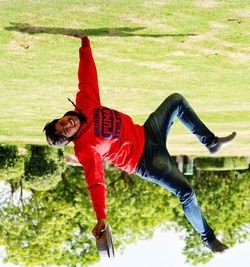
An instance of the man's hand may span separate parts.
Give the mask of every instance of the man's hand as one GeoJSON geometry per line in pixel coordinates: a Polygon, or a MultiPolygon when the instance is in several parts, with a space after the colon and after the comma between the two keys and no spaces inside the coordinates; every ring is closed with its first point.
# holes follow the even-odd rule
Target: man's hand
{"type": "Polygon", "coordinates": [[[96,239],[100,238],[101,234],[101,233],[105,228],[105,219],[98,219],[98,221],[96,225],[92,231],[92,232],[96,239]]]}
{"type": "Polygon", "coordinates": [[[80,34],[74,34],[68,33],[70,34],[64,34],[67,36],[78,38],[82,39],[83,38],[88,37],[86,35],[80,34]]]}

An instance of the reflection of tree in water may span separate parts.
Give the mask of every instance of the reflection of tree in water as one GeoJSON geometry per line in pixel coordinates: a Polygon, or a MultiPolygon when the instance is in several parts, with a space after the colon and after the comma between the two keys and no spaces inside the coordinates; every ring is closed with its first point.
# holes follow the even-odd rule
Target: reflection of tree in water
{"type": "MultiPolygon", "coordinates": [[[[48,156],[42,158],[49,162],[53,159],[51,173],[57,173],[59,182],[56,187],[48,180],[48,185],[44,185],[47,191],[38,191],[33,188],[29,201],[25,198],[16,205],[6,200],[0,211],[0,245],[6,246],[7,256],[6,260],[18,264],[23,263],[28,266],[41,265],[58,265],[75,266],[78,262],[84,266],[98,261],[98,257],[94,239],[90,233],[95,222],[95,218],[81,167],[70,167],[60,176],[54,168],[53,162],[60,161],[60,155],[57,151],[49,152],[45,149],[48,156]]],[[[178,199],[158,186],[142,180],[135,176],[129,176],[110,166],[106,171],[108,217],[108,221],[112,225],[115,247],[120,248],[125,244],[130,243],[140,238],[150,238],[157,226],[162,225],[165,230],[174,227],[178,231],[187,229],[183,236],[187,244],[183,252],[190,263],[207,262],[213,256],[205,250],[198,236],[193,230],[185,218],[178,199]]],[[[250,208],[249,197],[249,181],[250,175],[249,171],[228,171],[216,172],[200,170],[198,178],[193,177],[187,177],[197,192],[198,199],[209,223],[214,228],[216,233],[221,233],[224,241],[232,246],[237,242],[243,242],[249,238],[250,234],[248,229],[250,208]]],[[[30,184],[26,181],[23,186],[27,188],[30,184]]],[[[22,177],[28,179],[29,175],[24,173],[22,177]]],[[[32,177],[33,181],[36,175],[33,171],[32,177]]],[[[64,170],[61,164],[60,171],[64,170]]],[[[52,174],[50,179],[55,179],[52,174]]]]}

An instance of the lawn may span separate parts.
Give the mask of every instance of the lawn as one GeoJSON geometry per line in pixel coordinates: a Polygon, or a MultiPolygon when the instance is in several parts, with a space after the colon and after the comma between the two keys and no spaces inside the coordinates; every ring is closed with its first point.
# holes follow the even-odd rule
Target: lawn
{"type": "MultiPolygon", "coordinates": [[[[79,1],[72,0],[64,1],[20,1],[0,0],[0,105],[2,111],[0,115],[0,141],[20,144],[29,143],[46,143],[42,131],[44,124],[55,117],[59,117],[72,107],[66,97],[74,99],[77,88],[77,76],[79,40],[65,36],[66,33],[79,33],[86,34],[90,37],[98,71],[102,104],[129,114],[138,123],[142,124],[148,116],[170,93],[177,92],[183,94],[212,131],[219,135],[224,135],[236,130],[238,135],[234,144],[224,150],[221,155],[249,155],[250,111],[250,6],[248,1],[182,1],[178,0],[168,1],[79,1]]],[[[207,155],[206,149],[200,145],[197,140],[177,121],[171,131],[168,142],[169,151],[174,154],[207,155]]]]}

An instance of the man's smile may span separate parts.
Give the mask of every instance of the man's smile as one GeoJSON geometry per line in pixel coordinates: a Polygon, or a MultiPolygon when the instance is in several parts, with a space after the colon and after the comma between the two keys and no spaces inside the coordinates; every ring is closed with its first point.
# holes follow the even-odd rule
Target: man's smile
{"type": "Polygon", "coordinates": [[[63,116],[58,122],[55,127],[56,127],[56,129],[57,133],[65,136],[69,138],[77,133],[81,125],[80,126],[80,121],[78,117],[74,116],[63,116]]]}

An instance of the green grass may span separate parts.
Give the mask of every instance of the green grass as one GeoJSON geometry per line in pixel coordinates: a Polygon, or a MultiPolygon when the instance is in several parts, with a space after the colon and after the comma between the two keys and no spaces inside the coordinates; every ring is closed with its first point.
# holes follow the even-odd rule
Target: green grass
{"type": "MultiPolygon", "coordinates": [[[[90,36],[99,76],[102,104],[129,114],[138,123],[143,123],[150,113],[171,93],[178,92],[186,97],[199,115],[216,134],[226,134],[234,130],[238,131],[238,136],[234,144],[223,151],[222,155],[249,155],[250,113],[250,47],[250,11],[248,1],[117,1],[20,1],[1,0],[0,5],[0,67],[0,104],[2,111],[0,115],[0,140],[12,143],[46,143],[42,131],[44,124],[55,117],[59,117],[67,110],[72,108],[66,97],[74,99],[77,88],[78,48],[80,43],[77,39],[65,37],[64,33],[84,33],[90,36]]],[[[207,154],[206,150],[196,141],[180,123],[176,123],[171,132],[168,143],[170,151],[175,154],[182,153],[200,155],[207,154]]]]}

